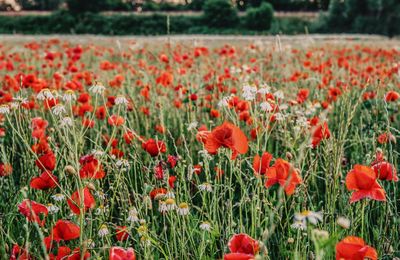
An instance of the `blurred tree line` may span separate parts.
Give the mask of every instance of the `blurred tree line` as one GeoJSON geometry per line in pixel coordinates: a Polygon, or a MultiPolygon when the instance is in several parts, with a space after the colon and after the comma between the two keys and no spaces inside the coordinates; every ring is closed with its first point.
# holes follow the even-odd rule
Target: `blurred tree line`
{"type": "Polygon", "coordinates": [[[331,0],[327,14],[320,17],[319,21],[314,24],[313,31],[324,33],[324,32],[343,33],[345,32],[352,33],[384,34],[389,36],[400,35],[400,0],[331,0]]]}
{"type": "MultiPolygon", "coordinates": [[[[10,1],[14,1],[20,6],[21,10],[57,10],[65,6],[69,6],[70,9],[76,10],[97,12],[98,11],[153,11],[201,11],[206,0],[181,0],[180,3],[173,3],[172,1],[164,0],[16,0],[2,1],[0,0],[0,4],[6,5],[10,1]]],[[[231,0],[238,10],[244,11],[248,8],[261,6],[262,2],[268,2],[278,11],[310,11],[327,10],[329,5],[330,0],[231,0]]]]}

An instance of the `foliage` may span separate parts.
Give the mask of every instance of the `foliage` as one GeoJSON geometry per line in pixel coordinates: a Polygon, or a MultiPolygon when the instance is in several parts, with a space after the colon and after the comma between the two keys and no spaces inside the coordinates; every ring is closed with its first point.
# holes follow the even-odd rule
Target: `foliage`
{"type": "Polygon", "coordinates": [[[102,11],[107,9],[109,5],[109,1],[107,0],[83,0],[85,1],[79,0],[66,0],[67,5],[70,12],[73,13],[98,12],[102,11]]]}
{"type": "Polygon", "coordinates": [[[392,36],[400,34],[400,27],[395,25],[400,21],[400,1],[396,0],[387,0],[383,1],[379,0],[370,0],[366,1],[362,0],[350,0],[346,1],[336,0],[332,0],[329,9],[328,15],[324,16],[314,25],[315,31],[320,32],[341,32],[358,33],[381,34],[392,36]]]}
{"type": "Polygon", "coordinates": [[[256,30],[266,30],[270,29],[274,11],[272,5],[267,3],[262,3],[259,7],[255,8],[251,8],[247,10],[245,20],[246,26],[251,29],[256,30]]]}
{"type": "Polygon", "coordinates": [[[238,18],[237,11],[234,7],[229,0],[208,0],[204,3],[203,10],[204,12],[203,17],[205,24],[211,27],[215,27],[220,28],[224,27],[228,28],[231,27],[235,27],[239,20],[238,18]]]}

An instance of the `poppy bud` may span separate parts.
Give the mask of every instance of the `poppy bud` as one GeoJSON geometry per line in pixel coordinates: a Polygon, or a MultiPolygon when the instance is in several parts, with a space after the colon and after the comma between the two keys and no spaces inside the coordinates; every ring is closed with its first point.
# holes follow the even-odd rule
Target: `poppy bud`
{"type": "Polygon", "coordinates": [[[87,184],[87,188],[89,188],[89,189],[94,191],[95,189],[95,187],[93,183],[89,183],[87,184]]]}
{"type": "Polygon", "coordinates": [[[286,158],[290,161],[292,158],[293,160],[293,155],[289,152],[286,152],[286,158]]]}
{"type": "Polygon", "coordinates": [[[71,175],[75,175],[76,173],[76,171],[73,166],[69,165],[65,166],[64,170],[67,174],[71,175]]]}

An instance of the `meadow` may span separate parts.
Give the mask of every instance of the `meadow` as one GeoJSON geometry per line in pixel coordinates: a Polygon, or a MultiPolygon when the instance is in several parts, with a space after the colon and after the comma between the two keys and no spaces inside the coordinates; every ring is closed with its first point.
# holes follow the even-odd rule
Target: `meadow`
{"type": "Polygon", "coordinates": [[[33,38],[6,37],[0,43],[0,259],[231,259],[394,259],[400,256],[400,198],[397,173],[399,162],[400,112],[400,41],[384,39],[339,39],[287,38],[204,39],[134,38],[49,36],[33,38]]]}

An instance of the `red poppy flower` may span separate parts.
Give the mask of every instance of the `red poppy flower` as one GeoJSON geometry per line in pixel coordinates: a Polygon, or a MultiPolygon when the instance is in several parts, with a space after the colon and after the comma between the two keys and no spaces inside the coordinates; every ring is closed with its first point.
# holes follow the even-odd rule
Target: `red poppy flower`
{"type": "Polygon", "coordinates": [[[396,138],[393,134],[389,133],[383,133],[378,136],[377,141],[381,144],[385,144],[389,142],[390,141],[396,143],[396,138]]]}
{"type": "Polygon", "coordinates": [[[167,160],[171,168],[174,168],[177,164],[179,158],[177,156],[169,155],[168,156],[167,160]]]}
{"type": "Polygon", "coordinates": [[[205,130],[201,129],[199,129],[196,135],[196,140],[198,140],[198,141],[203,143],[204,144],[206,143],[207,139],[208,136],[211,132],[206,129],[205,130]]]}
{"type": "Polygon", "coordinates": [[[17,244],[15,244],[12,249],[11,254],[9,259],[12,260],[28,260],[33,259],[29,254],[27,250],[26,249],[21,247],[17,244]]]}
{"type": "Polygon", "coordinates": [[[200,174],[202,170],[202,166],[198,164],[196,165],[194,165],[193,168],[193,172],[198,175],[200,174]]]}
{"type": "Polygon", "coordinates": [[[136,258],[135,253],[133,248],[129,248],[125,249],[121,247],[111,247],[110,251],[109,260],[136,260],[136,258]]]}
{"type": "Polygon", "coordinates": [[[254,255],[258,253],[259,251],[259,244],[257,240],[255,240],[246,234],[243,233],[239,234],[234,234],[228,243],[228,246],[230,250],[231,253],[241,253],[250,255],[254,255]]]}
{"type": "Polygon", "coordinates": [[[398,92],[394,91],[389,91],[385,96],[385,101],[388,102],[393,102],[399,99],[400,98],[400,94],[398,92]]]}
{"type": "Polygon", "coordinates": [[[177,179],[177,177],[175,176],[169,176],[168,181],[169,187],[173,189],[175,187],[175,183],[177,179]]]}
{"type": "Polygon", "coordinates": [[[70,221],[64,220],[58,220],[52,230],[52,234],[53,240],[57,241],[55,242],[66,241],[71,240],[79,238],[80,234],[80,230],[79,226],[70,221]]]}
{"type": "Polygon", "coordinates": [[[260,157],[258,154],[254,157],[253,164],[253,168],[256,175],[264,175],[269,167],[270,167],[270,163],[273,158],[273,157],[270,153],[266,152],[265,151],[260,159],[260,157]]]}
{"type": "Polygon", "coordinates": [[[101,120],[105,119],[106,115],[106,110],[105,106],[101,106],[97,108],[95,113],[97,118],[101,120]]]}
{"type": "Polygon", "coordinates": [[[167,192],[168,191],[164,188],[157,188],[153,189],[150,193],[151,200],[152,199],[156,199],[157,197],[165,195],[167,192]]]}
{"type": "Polygon", "coordinates": [[[128,230],[127,232],[127,227],[125,226],[117,226],[116,229],[116,237],[118,241],[124,241],[128,239],[129,235],[128,230]]]}
{"type": "Polygon", "coordinates": [[[325,139],[329,139],[331,134],[329,130],[328,126],[326,122],[324,122],[324,123],[317,126],[314,131],[312,135],[312,145],[314,148],[319,145],[322,140],[325,139]]]}
{"type": "Polygon", "coordinates": [[[20,213],[26,217],[28,221],[33,221],[37,223],[42,226],[44,225],[45,219],[44,217],[48,215],[48,211],[47,207],[41,204],[34,201],[28,200],[30,199],[25,199],[18,207],[20,213]],[[43,216],[43,219],[41,219],[41,216],[43,216]]]}
{"type": "Polygon", "coordinates": [[[339,242],[336,246],[336,260],[361,260],[367,258],[373,260],[379,259],[376,250],[372,247],[366,245],[363,239],[358,237],[352,236],[348,236],[339,242]]]}
{"type": "Polygon", "coordinates": [[[0,163],[0,177],[8,176],[12,173],[13,169],[11,165],[12,164],[9,164],[5,163],[7,164],[0,163]]]}
{"type": "Polygon", "coordinates": [[[30,187],[34,189],[44,190],[54,188],[57,186],[58,182],[58,178],[50,172],[46,171],[45,171],[38,177],[36,177],[32,179],[30,183],[30,187]]]}
{"type": "Polygon", "coordinates": [[[41,156],[36,160],[36,164],[39,169],[43,171],[53,171],[55,168],[56,162],[56,158],[53,152],[52,151],[48,151],[48,152],[41,156]]]}
{"type": "Polygon", "coordinates": [[[305,100],[307,100],[310,91],[307,89],[300,89],[297,95],[297,102],[301,104],[305,102],[305,100]]]}
{"type": "Polygon", "coordinates": [[[248,142],[247,138],[244,134],[239,128],[232,124],[226,122],[221,125],[213,129],[210,134],[208,134],[205,145],[205,149],[211,154],[216,154],[218,149],[222,147],[228,148],[232,150],[232,160],[236,159],[238,154],[245,154],[248,149],[248,142]]]}
{"type": "Polygon", "coordinates": [[[45,137],[45,132],[48,125],[48,122],[45,120],[39,117],[35,117],[37,118],[33,118],[31,122],[32,132],[32,137],[35,138],[40,139],[45,137]]]}
{"type": "Polygon", "coordinates": [[[105,173],[101,164],[95,157],[96,156],[89,154],[91,155],[86,155],[80,158],[81,169],[80,169],[79,173],[81,178],[87,178],[100,179],[104,177],[105,173]]]}
{"type": "Polygon", "coordinates": [[[65,246],[61,246],[58,248],[57,255],[57,256],[50,254],[50,259],[59,260],[79,260],[83,259],[85,260],[90,258],[90,253],[86,251],[82,257],[81,255],[80,248],[76,248],[72,251],[69,247],[65,246]]]}
{"type": "Polygon", "coordinates": [[[395,167],[390,163],[385,160],[381,151],[380,151],[376,153],[376,157],[375,161],[371,164],[371,166],[375,173],[378,179],[383,180],[395,181],[396,183],[398,180],[397,171],[395,167]]]}
{"type": "Polygon", "coordinates": [[[377,181],[376,182],[377,177],[373,169],[367,166],[359,165],[355,165],[351,171],[347,174],[346,179],[346,186],[348,190],[353,191],[352,195],[350,199],[350,203],[358,201],[364,198],[369,198],[380,201],[386,201],[385,193],[384,189],[379,185],[377,181]]]}
{"type": "Polygon", "coordinates": [[[123,137],[126,144],[131,144],[132,140],[134,139],[134,135],[132,131],[128,130],[124,133],[123,137]]]}
{"type": "Polygon", "coordinates": [[[166,146],[164,142],[162,141],[157,141],[153,139],[150,139],[143,143],[142,144],[142,148],[146,151],[153,157],[157,156],[160,153],[165,153],[166,151],[166,146]]]}
{"type": "Polygon", "coordinates": [[[280,158],[275,161],[273,166],[266,170],[266,175],[267,179],[265,185],[266,187],[270,187],[278,183],[282,187],[284,187],[285,192],[288,196],[294,193],[296,186],[302,182],[302,179],[299,173],[293,167],[290,163],[280,158]]]}
{"type": "Polygon", "coordinates": [[[113,115],[108,118],[108,124],[112,126],[118,126],[122,125],[125,121],[123,117],[117,115],[113,115]]]}
{"type": "Polygon", "coordinates": [[[90,191],[86,186],[85,188],[80,191],[82,192],[76,191],[72,194],[70,200],[69,198],[67,202],[70,208],[75,214],[79,215],[80,213],[80,209],[82,206],[84,212],[95,207],[96,203],[94,198],[90,191]],[[83,201],[83,205],[81,205],[82,200],[83,201]],[[83,198],[80,197],[83,196],[83,198]]]}
{"type": "Polygon", "coordinates": [[[224,260],[252,260],[254,259],[254,255],[241,253],[229,253],[224,255],[224,260]]]}

